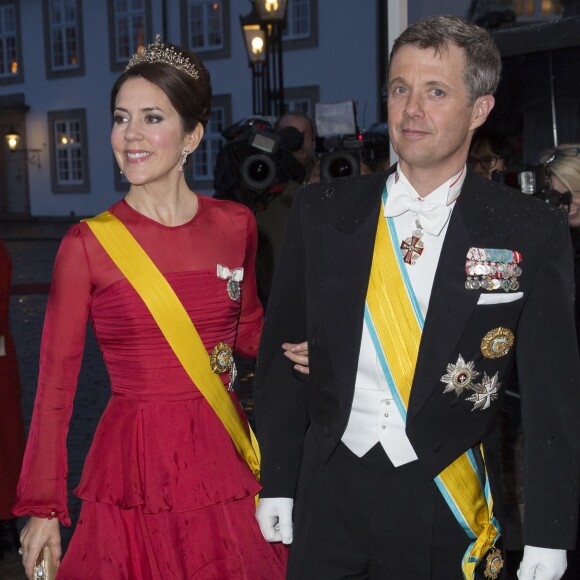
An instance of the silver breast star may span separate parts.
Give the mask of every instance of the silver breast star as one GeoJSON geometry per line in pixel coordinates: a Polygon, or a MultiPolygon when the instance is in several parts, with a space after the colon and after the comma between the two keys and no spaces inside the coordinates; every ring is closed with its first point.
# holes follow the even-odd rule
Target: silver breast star
{"type": "Polygon", "coordinates": [[[480,373],[474,370],[474,362],[472,361],[465,363],[461,355],[459,355],[456,364],[450,363],[447,366],[447,373],[440,378],[441,382],[446,383],[444,393],[454,392],[458,396],[466,389],[473,389],[474,387],[473,382],[480,373]]]}
{"type": "Polygon", "coordinates": [[[498,381],[498,372],[490,379],[484,371],[483,380],[473,386],[474,394],[465,399],[474,403],[472,410],[484,410],[489,408],[492,402],[498,398],[498,392],[501,386],[501,382],[498,381]]]}

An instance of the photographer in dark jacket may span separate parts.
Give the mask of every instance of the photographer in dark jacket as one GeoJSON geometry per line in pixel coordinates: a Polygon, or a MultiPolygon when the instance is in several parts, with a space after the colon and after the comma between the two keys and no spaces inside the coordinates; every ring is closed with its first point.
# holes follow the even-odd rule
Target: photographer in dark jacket
{"type": "Polygon", "coordinates": [[[568,222],[570,229],[574,251],[574,258],[576,289],[576,326],[580,346],[580,142],[570,144],[563,144],[544,154],[542,158],[547,167],[549,179],[552,188],[565,196],[568,195],[568,199],[562,205],[568,212],[568,222]]]}
{"type": "Polygon", "coordinates": [[[214,197],[243,203],[253,211],[258,225],[258,245],[256,263],[256,275],[260,299],[265,307],[269,293],[274,268],[290,207],[293,193],[305,180],[308,171],[303,162],[305,135],[300,128],[288,124],[272,126],[266,119],[254,117],[235,124],[221,133],[229,141],[219,152],[214,173],[214,197]]]}

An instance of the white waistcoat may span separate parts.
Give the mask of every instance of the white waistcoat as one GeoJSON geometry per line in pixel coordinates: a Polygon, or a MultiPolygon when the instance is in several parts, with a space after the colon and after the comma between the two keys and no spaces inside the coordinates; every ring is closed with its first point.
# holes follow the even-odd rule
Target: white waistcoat
{"type": "MultiPolygon", "coordinates": [[[[406,434],[404,421],[396,406],[380,364],[366,322],[363,328],[353,402],[348,424],[342,439],[343,443],[360,458],[379,442],[395,467],[417,460],[417,456],[406,434]]],[[[425,232],[422,238],[425,247],[423,253],[414,265],[404,264],[424,318],[426,313],[439,257],[449,222],[448,220],[438,237],[425,232]]],[[[462,171],[434,191],[429,196],[429,201],[453,206],[464,180],[466,171],[462,171]]],[[[393,218],[398,240],[401,241],[410,236],[415,227],[415,214],[408,212],[393,218]]],[[[397,173],[392,174],[387,181],[387,190],[390,195],[396,195],[398,188],[414,189],[399,169],[397,173]]]]}

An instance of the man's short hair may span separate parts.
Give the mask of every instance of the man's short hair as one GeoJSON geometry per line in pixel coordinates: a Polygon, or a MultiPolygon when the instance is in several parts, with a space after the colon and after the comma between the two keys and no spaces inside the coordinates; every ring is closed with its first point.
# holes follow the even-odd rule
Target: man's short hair
{"type": "Polygon", "coordinates": [[[301,119],[308,123],[314,135],[315,129],[314,124],[311,118],[304,113],[300,111],[288,111],[281,115],[276,121],[275,125],[275,129],[280,129],[281,124],[289,119],[301,119]]]}
{"type": "Polygon", "coordinates": [[[511,163],[511,155],[512,147],[509,139],[506,134],[496,128],[483,126],[475,131],[469,150],[474,151],[483,144],[487,142],[493,154],[504,159],[507,166],[511,163]]]}
{"type": "Polygon", "coordinates": [[[436,54],[440,54],[447,50],[449,45],[453,44],[464,50],[466,65],[463,75],[469,98],[468,105],[472,105],[478,97],[490,94],[494,94],[500,79],[502,65],[500,52],[491,36],[486,30],[459,17],[458,16],[435,16],[423,19],[407,28],[394,42],[390,56],[389,67],[394,56],[402,46],[411,45],[421,49],[427,49],[432,48],[436,54]]]}

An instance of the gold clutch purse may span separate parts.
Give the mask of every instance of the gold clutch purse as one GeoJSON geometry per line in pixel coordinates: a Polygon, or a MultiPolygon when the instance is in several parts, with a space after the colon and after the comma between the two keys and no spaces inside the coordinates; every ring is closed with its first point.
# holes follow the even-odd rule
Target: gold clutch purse
{"type": "Polygon", "coordinates": [[[45,546],[38,556],[34,570],[34,580],[55,580],[56,576],[57,568],[52,557],[49,546],[45,546]]]}

